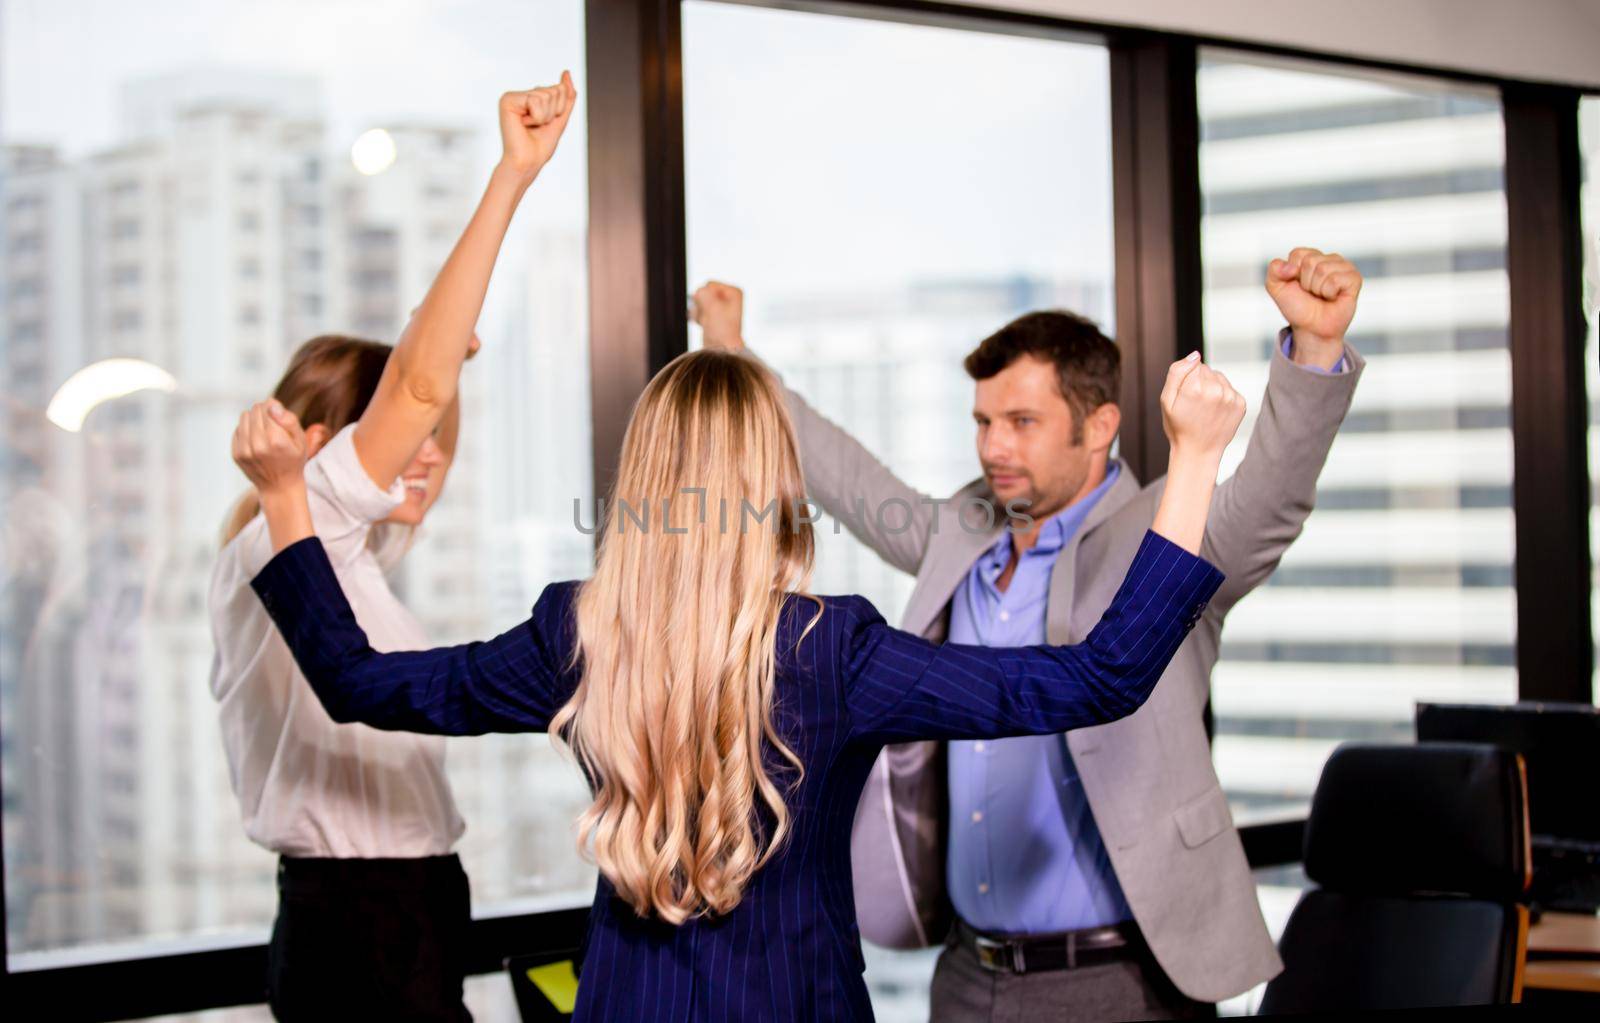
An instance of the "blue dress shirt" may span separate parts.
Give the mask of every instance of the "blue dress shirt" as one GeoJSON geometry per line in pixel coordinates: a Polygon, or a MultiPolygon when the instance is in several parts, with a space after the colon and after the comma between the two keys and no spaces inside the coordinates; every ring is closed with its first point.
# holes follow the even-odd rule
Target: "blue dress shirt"
{"type": "MultiPolygon", "coordinates": [[[[1131,917],[1062,734],[949,743],[950,838],[946,881],[956,912],[974,928],[990,932],[1044,934],[1120,922],[1131,917]]],[[[1045,642],[1050,580],[1057,556],[1120,474],[1120,466],[1113,464],[1104,481],[1084,498],[1043,521],[1036,544],[1023,554],[1005,592],[994,584],[1013,554],[1012,535],[1006,531],[975,563],[953,598],[949,639],[953,643],[1003,647],[1029,646],[1045,642]]]]}

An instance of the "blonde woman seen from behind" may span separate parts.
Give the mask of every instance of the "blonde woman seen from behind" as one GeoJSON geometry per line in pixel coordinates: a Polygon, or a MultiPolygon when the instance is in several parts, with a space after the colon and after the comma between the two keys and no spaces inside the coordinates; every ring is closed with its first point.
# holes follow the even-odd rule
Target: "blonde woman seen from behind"
{"type": "MultiPolygon", "coordinates": [[[[628,428],[593,579],[548,586],[527,621],[487,642],[409,653],[376,653],[354,617],[321,545],[293,514],[268,514],[276,555],[252,584],[333,718],[440,735],[552,731],[572,747],[596,796],[580,821],[580,844],[601,870],[578,987],[577,1019],[871,1019],[850,882],[850,825],[866,775],[883,744],[914,739],[1042,734],[1119,719],[1140,707],[1222,577],[1197,555],[1221,453],[1243,415],[1243,402],[1222,377],[1192,358],[1173,365],[1161,400],[1172,451],[1170,481],[1159,514],[1100,623],[1082,644],[1005,649],[933,644],[888,626],[864,598],[809,595],[812,540],[793,431],[777,381],[761,364],[740,354],[703,350],[676,358],[646,387],[628,428]]],[[[303,443],[297,422],[281,409],[258,405],[241,426],[237,460],[276,508],[303,502],[303,443]]]]}

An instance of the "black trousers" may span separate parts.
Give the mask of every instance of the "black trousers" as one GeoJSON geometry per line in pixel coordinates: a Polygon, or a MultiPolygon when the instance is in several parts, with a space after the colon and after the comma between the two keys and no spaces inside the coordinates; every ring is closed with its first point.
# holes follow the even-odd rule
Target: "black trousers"
{"type": "Polygon", "coordinates": [[[468,881],[456,855],[411,859],[338,859],[280,858],[278,873],[279,908],[268,950],[268,999],[275,1018],[286,1023],[363,1020],[470,1022],[463,998],[470,905],[468,881]]]}

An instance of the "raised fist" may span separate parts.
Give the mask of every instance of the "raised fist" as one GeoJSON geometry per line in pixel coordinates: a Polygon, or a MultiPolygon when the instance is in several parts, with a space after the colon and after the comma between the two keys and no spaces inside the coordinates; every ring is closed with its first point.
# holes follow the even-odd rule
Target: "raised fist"
{"type": "Polygon", "coordinates": [[[744,346],[742,335],[742,316],[743,292],[737,286],[710,280],[692,295],[691,318],[703,328],[705,347],[740,351],[744,346]]]}
{"type": "Polygon", "coordinates": [[[1325,254],[1316,249],[1303,247],[1292,250],[1286,259],[1274,259],[1269,265],[1265,285],[1267,291],[1294,332],[1297,343],[1342,344],[1355,312],[1357,299],[1362,285],[1362,276],[1352,263],[1337,254],[1325,254]]]}
{"type": "Polygon", "coordinates": [[[499,102],[499,118],[503,147],[502,163],[530,181],[552,157],[575,105],[576,91],[569,72],[564,71],[558,84],[529,90],[504,93],[499,102]]]}
{"type": "Polygon", "coordinates": [[[259,492],[268,492],[302,480],[307,456],[307,440],[298,418],[275,399],[256,403],[242,414],[233,436],[232,458],[259,492]]]}
{"type": "Polygon", "coordinates": [[[1219,458],[1237,431],[1246,410],[1246,402],[1224,375],[1203,364],[1197,353],[1171,365],[1160,398],[1164,430],[1174,452],[1185,451],[1219,458]]]}

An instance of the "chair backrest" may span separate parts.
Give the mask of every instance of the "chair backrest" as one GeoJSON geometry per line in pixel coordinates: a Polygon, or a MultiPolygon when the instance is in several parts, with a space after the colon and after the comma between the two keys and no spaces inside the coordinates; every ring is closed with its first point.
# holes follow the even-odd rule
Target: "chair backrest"
{"type": "Polygon", "coordinates": [[[1489,745],[1432,743],[1418,746],[1344,744],[1329,758],[1317,787],[1306,826],[1304,861],[1307,875],[1318,887],[1306,893],[1294,910],[1279,944],[1286,970],[1267,985],[1262,1013],[1424,1007],[1500,1003],[1519,1000],[1527,930],[1526,909],[1518,903],[1529,882],[1529,856],[1525,780],[1520,756],[1489,745]]]}

